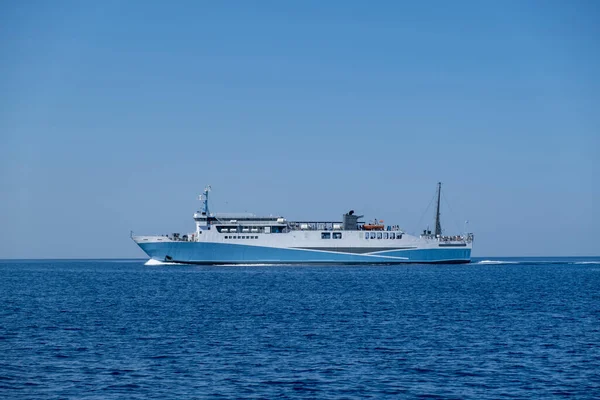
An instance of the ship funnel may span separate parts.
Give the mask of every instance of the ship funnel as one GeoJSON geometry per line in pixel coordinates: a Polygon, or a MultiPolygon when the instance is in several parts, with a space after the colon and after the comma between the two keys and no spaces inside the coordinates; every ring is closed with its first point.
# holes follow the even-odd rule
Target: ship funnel
{"type": "Polygon", "coordinates": [[[358,220],[364,216],[360,215],[354,215],[354,210],[350,210],[347,214],[343,214],[343,230],[357,230],[358,228],[358,220]]]}

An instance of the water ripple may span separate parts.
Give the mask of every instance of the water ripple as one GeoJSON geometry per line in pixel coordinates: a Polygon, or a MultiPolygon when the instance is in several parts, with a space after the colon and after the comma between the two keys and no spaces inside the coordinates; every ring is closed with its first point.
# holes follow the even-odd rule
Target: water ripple
{"type": "Polygon", "coordinates": [[[485,260],[478,264],[459,266],[329,267],[240,267],[145,266],[141,263],[78,261],[0,262],[0,373],[0,398],[276,398],[400,398],[463,399],[600,397],[600,314],[598,261],[555,261],[485,260]]]}

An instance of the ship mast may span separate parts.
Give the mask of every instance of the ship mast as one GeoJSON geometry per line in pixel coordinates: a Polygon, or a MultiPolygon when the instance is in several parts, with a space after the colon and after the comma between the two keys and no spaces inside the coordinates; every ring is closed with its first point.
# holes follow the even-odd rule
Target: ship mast
{"type": "Polygon", "coordinates": [[[208,201],[208,196],[211,189],[211,185],[207,185],[209,186],[206,186],[203,193],[199,196],[199,200],[201,200],[203,204],[201,215],[205,218],[207,228],[210,229],[210,215],[208,201]]]}
{"type": "Polygon", "coordinates": [[[440,220],[440,208],[441,188],[441,182],[438,182],[437,199],[437,206],[435,224],[435,235],[436,237],[440,235],[441,235],[442,232],[440,220]]]}
{"type": "Polygon", "coordinates": [[[209,185],[205,187],[203,194],[202,194],[198,197],[200,201],[204,202],[203,203],[202,214],[207,216],[207,218],[210,214],[209,215],[208,199],[208,195],[211,189],[211,185],[209,185]]]}
{"type": "Polygon", "coordinates": [[[211,189],[211,187],[209,184],[204,190],[203,207],[203,211],[205,212],[207,216],[209,215],[208,200],[208,196],[211,189]]]}

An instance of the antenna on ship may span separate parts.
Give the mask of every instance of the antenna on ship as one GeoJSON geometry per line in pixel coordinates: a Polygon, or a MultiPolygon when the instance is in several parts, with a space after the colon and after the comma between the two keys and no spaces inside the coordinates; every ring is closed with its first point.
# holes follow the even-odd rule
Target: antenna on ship
{"type": "Polygon", "coordinates": [[[208,197],[208,195],[211,190],[211,186],[209,185],[205,187],[203,194],[200,195],[199,198],[203,203],[202,214],[207,216],[208,218],[209,214],[208,197]]]}
{"type": "Polygon", "coordinates": [[[440,220],[440,209],[441,189],[441,182],[438,182],[437,199],[436,219],[435,220],[435,237],[440,236],[442,232],[440,220]]]}

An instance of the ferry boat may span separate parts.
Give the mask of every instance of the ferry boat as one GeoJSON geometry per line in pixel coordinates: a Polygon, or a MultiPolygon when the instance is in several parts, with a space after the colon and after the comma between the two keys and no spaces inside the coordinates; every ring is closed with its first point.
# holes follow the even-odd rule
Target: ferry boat
{"type": "Polygon", "coordinates": [[[397,225],[384,225],[383,221],[363,222],[363,215],[358,215],[352,210],[342,215],[342,219],[337,221],[290,221],[281,216],[260,217],[253,214],[222,214],[209,212],[208,200],[211,187],[207,186],[201,196],[202,210],[194,213],[195,231],[188,234],[173,233],[168,235],[142,236],[130,236],[154,262],[213,265],[267,264],[371,264],[428,263],[470,263],[474,235],[470,233],[449,236],[442,233],[440,214],[441,183],[437,184],[437,204],[434,233],[426,229],[418,236],[407,234],[397,225]]]}

